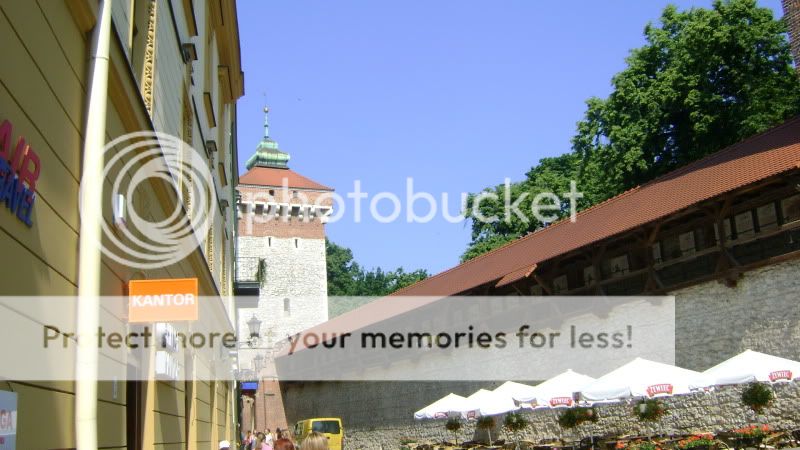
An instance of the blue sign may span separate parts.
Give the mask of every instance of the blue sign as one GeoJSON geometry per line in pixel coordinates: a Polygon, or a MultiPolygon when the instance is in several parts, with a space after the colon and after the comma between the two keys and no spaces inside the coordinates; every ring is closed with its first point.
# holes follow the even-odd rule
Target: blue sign
{"type": "Polygon", "coordinates": [[[22,136],[18,139],[16,145],[12,145],[12,125],[7,119],[0,123],[0,205],[3,205],[22,222],[29,227],[33,225],[32,214],[36,197],[35,186],[40,174],[41,163],[37,154],[28,144],[22,136]]]}
{"type": "Polygon", "coordinates": [[[249,381],[251,382],[242,382],[241,387],[242,390],[257,390],[258,388],[258,382],[254,381],[249,381]]]}
{"type": "Polygon", "coordinates": [[[16,450],[17,411],[17,394],[12,392],[4,391],[0,391],[0,450],[16,450]]]}

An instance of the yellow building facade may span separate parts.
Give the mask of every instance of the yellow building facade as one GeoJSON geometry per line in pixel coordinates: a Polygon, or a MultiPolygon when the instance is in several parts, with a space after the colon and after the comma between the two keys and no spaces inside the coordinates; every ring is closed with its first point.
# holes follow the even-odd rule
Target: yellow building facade
{"type": "MultiPolygon", "coordinates": [[[[238,177],[236,139],[236,101],[244,94],[235,0],[112,0],[105,140],[140,131],[156,131],[175,136],[203,152],[213,178],[212,197],[216,203],[207,235],[188,256],[163,268],[143,270],[127,266],[103,255],[100,267],[101,295],[124,296],[131,279],[198,278],[199,295],[215,298],[200,310],[232,330],[235,322],[232,270],[235,225],[234,190],[238,177]]],[[[80,225],[79,197],[90,73],[91,39],[100,8],[98,0],[0,0],[0,122],[10,128],[12,144],[23,138],[36,157],[35,202],[30,211],[0,208],[0,254],[7,268],[0,271],[0,295],[51,296],[75,296],[78,292],[80,225]]],[[[98,449],[216,449],[218,440],[237,440],[236,387],[232,381],[156,381],[151,376],[148,382],[98,382],[97,415],[98,449]]],[[[0,388],[18,395],[16,449],[75,449],[75,381],[0,381],[0,388]]],[[[138,190],[135,204],[155,220],[166,218],[178,207],[191,212],[194,179],[182,177],[172,186],[155,179],[138,190]]],[[[114,219],[108,178],[103,201],[103,219],[110,225],[114,219]]],[[[202,355],[184,355],[193,365],[211,365],[202,355]]]]}

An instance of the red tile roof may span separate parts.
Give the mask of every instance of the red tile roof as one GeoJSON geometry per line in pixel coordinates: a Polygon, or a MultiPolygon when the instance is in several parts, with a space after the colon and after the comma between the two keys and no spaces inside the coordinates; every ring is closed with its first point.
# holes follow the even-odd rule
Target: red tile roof
{"type": "Polygon", "coordinates": [[[537,263],[532,265],[523,267],[523,268],[505,275],[495,284],[495,287],[500,287],[511,284],[519,280],[529,277],[537,268],[537,263]]]}
{"type": "Polygon", "coordinates": [[[326,191],[333,191],[333,189],[318,183],[289,169],[260,167],[254,167],[239,178],[239,185],[250,185],[274,187],[282,187],[286,184],[290,188],[317,190],[326,191]]]}
{"type": "Polygon", "coordinates": [[[530,275],[529,269],[537,264],[562,254],[639,227],[725,193],[800,167],[800,116],[777,127],[748,139],[578,213],[576,222],[562,221],[396,292],[395,296],[441,296],[454,295],[489,282],[500,280],[499,285],[504,285],[530,275]]]}

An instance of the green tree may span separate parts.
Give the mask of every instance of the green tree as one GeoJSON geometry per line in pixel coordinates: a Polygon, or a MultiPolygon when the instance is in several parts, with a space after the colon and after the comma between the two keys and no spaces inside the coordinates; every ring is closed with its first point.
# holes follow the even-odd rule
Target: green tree
{"type": "Polygon", "coordinates": [[[326,255],[328,295],[333,296],[343,296],[352,295],[355,290],[355,282],[362,272],[362,270],[354,260],[352,252],[350,249],[338,245],[329,240],[326,240],[326,255]]]}
{"type": "Polygon", "coordinates": [[[428,277],[428,272],[421,269],[410,272],[406,272],[402,267],[392,271],[385,271],[380,268],[365,270],[355,261],[351,250],[327,240],[326,245],[328,288],[329,296],[348,297],[346,298],[329,299],[329,317],[334,317],[361,306],[377,297],[386,296],[402,288],[428,277]]]}
{"type": "MultiPolygon", "coordinates": [[[[553,210],[539,209],[539,218],[546,218],[553,215],[556,221],[570,214],[570,202],[563,194],[570,192],[570,182],[577,179],[581,162],[574,153],[568,153],[557,157],[545,158],[527,172],[523,181],[512,183],[508,186],[500,185],[477,194],[471,194],[467,199],[465,216],[471,220],[472,232],[472,242],[460,259],[465,261],[502,245],[510,241],[547,225],[537,218],[533,210],[535,204],[540,207],[553,206],[553,210]],[[518,204],[523,217],[505,208],[506,203],[518,204]],[[560,203],[556,204],[549,197],[543,197],[536,201],[538,195],[554,193],[560,197],[560,203]],[[488,193],[493,196],[484,196],[488,193]]],[[[583,201],[579,200],[578,207],[582,207],[583,201]]]]}
{"type": "MultiPolygon", "coordinates": [[[[529,196],[541,192],[565,193],[570,180],[576,180],[584,197],[578,205],[580,209],[593,205],[780,123],[800,112],[800,83],[792,67],[784,23],[774,18],[771,9],[757,6],[755,0],[716,0],[711,9],[695,8],[680,12],[673,5],[665,8],[658,24],[648,24],[644,30],[646,45],[630,52],[626,68],[612,78],[612,92],[607,99],[589,98],[584,118],[577,124],[577,134],[572,140],[572,152],[555,158],[545,158],[527,173],[525,180],[510,185],[512,202],[527,192],[529,196]]],[[[499,195],[500,201],[482,201],[478,210],[484,217],[499,216],[502,220],[489,224],[479,221],[471,209],[478,194],[469,196],[466,215],[472,221],[472,240],[461,260],[470,259],[546,225],[534,219],[522,220],[513,216],[506,220],[502,213],[505,185],[484,190],[499,195]]],[[[562,206],[559,217],[567,215],[562,206]]]]}
{"type": "Polygon", "coordinates": [[[648,44],[632,51],[627,60],[627,68],[612,78],[613,91],[607,99],[592,98],[587,103],[587,110],[573,141],[573,148],[583,161],[582,181],[591,202],[599,202],[769,128],[800,112],[800,83],[791,65],[791,58],[783,22],[774,18],[771,9],[757,6],[755,0],[716,0],[711,9],[694,8],[681,12],[671,5],[663,11],[659,25],[648,24],[643,32],[648,44]]]}
{"type": "Polygon", "coordinates": [[[520,236],[516,234],[491,234],[485,237],[480,237],[472,241],[465,252],[460,257],[461,261],[464,262],[500,247],[520,236]]]}
{"type": "Polygon", "coordinates": [[[409,272],[405,272],[403,268],[399,266],[392,274],[391,282],[389,288],[391,293],[429,277],[431,275],[424,269],[419,269],[409,272]]]}

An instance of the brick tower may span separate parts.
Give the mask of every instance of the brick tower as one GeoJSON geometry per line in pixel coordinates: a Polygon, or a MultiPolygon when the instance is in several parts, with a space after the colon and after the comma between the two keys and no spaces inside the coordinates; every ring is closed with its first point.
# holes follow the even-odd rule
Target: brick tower
{"type": "MultiPolygon", "coordinates": [[[[249,322],[260,321],[260,337],[239,351],[239,369],[252,370],[259,382],[258,392],[253,393],[252,424],[258,430],[283,428],[287,426],[272,358],[277,350],[276,344],[291,335],[328,320],[326,257],[324,224],[331,211],[331,189],[299,174],[288,167],[289,154],[280,150],[278,144],[269,135],[268,108],[265,108],[264,136],[246,165],[248,171],[239,178],[238,193],[237,281],[250,281],[254,288],[251,293],[258,293],[258,301],[238,302],[238,335],[245,337],[250,334],[249,322]]],[[[243,428],[248,429],[249,423],[243,423],[243,428]]]]}

